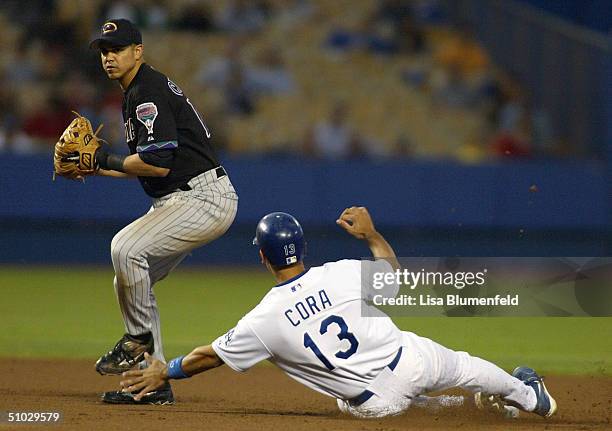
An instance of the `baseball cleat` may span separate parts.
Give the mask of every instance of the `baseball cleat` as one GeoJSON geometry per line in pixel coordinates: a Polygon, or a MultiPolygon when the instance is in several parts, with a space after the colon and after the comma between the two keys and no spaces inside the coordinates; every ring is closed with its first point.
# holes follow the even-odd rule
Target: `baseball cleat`
{"type": "Polygon", "coordinates": [[[532,368],[526,367],[518,367],[511,373],[514,377],[524,382],[524,384],[531,387],[534,391],[536,395],[537,402],[533,412],[539,415],[547,418],[553,416],[557,410],[557,404],[553,397],[550,394],[545,386],[542,378],[532,368]]]}
{"type": "Polygon", "coordinates": [[[116,344],[113,349],[106,354],[99,358],[95,365],[96,371],[103,375],[118,375],[129,370],[145,359],[144,358],[145,352],[152,354],[154,350],[154,341],[151,333],[149,332],[137,338],[126,333],[116,344]]]}
{"type": "Polygon", "coordinates": [[[111,404],[147,405],[171,405],[175,402],[172,390],[170,384],[168,384],[161,389],[147,393],[143,397],[139,402],[134,399],[134,393],[118,391],[111,391],[103,393],[101,399],[103,402],[111,404]]]}

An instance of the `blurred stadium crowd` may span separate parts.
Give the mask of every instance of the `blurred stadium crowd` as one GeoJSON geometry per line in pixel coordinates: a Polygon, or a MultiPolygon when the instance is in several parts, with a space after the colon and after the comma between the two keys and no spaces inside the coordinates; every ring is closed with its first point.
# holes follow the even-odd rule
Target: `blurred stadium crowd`
{"type": "Polygon", "coordinates": [[[576,153],[553,129],[545,106],[534,106],[528,93],[513,73],[497,68],[469,25],[451,23],[442,0],[179,0],[165,1],[143,0],[2,0],[0,10],[0,152],[20,153],[51,152],[51,147],[70,120],[73,109],[106,126],[100,134],[125,152],[121,111],[121,92],[117,84],[105,78],[96,52],[88,51],[88,44],[107,18],[125,17],[142,27],[146,61],[171,77],[187,93],[210,124],[218,146],[230,154],[300,154],[315,158],[450,158],[470,163],[499,158],[575,157],[576,153]]]}

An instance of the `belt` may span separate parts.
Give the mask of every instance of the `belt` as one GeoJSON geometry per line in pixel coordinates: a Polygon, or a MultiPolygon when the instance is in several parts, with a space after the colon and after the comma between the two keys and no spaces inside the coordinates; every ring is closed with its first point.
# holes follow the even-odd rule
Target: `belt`
{"type": "MultiPolygon", "coordinates": [[[[225,170],[222,166],[220,166],[216,168],[215,167],[214,171],[216,175],[216,178],[219,179],[227,175],[226,171],[225,170]]],[[[179,187],[179,189],[183,191],[188,191],[192,190],[191,186],[189,184],[185,184],[179,187]]]]}
{"type": "MultiPolygon", "coordinates": [[[[375,394],[368,390],[366,390],[354,398],[348,400],[349,406],[356,407],[364,403],[370,399],[375,394]]],[[[396,355],[393,360],[389,363],[387,367],[393,371],[396,367],[401,357],[402,351],[402,347],[400,347],[396,355]]]]}

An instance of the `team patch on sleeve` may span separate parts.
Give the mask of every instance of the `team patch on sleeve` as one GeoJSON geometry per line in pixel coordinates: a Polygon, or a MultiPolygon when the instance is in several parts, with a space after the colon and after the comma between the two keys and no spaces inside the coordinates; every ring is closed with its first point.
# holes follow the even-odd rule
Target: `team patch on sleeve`
{"type": "Polygon", "coordinates": [[[183,96],[183,92],[181,88],[175,83],[168,78],[167,80],[168,86],[173,93],[179,96],[183,96]]]}
{"type": "Polygon", "coordinates": [[[156,105],[152,102],[148,102],[141,104],[136,107],[136,117],[146,128],[149,136],[148,140],[153,140],[153,129],[155,120],[158,114],[158,110],[156,105]]]}

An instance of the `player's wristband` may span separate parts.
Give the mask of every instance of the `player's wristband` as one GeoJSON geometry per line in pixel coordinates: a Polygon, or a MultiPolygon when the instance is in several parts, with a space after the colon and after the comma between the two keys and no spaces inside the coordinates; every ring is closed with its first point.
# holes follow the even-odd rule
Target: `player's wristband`
{"type": "Polygon", "coordinates": [[[126,156],[122,155],[114,154],[109,154],[107,160],[106,158],[106,162],[107,168],[103,168],[103,169],[119,171],[120,172],[125,172],[123,166],[126,156]]]}
{"type": "Polygon", "coordinates": [[[126,156],[114,154],[109,152],[108,144],[102,144],[96,152],[95,157],[96,162],[99,168],[106,170],[113,170],[121,172],[125,172],[123,168],[124,161],[126,158],[126,156]]]}
{"type": "Polygon", "coordinates": [[[167,374],[169,379],[182,379],[190,377],[186,374],[182,368],[182,361],[185,356],[184,355],[179,357],[175,358],[168,362],[167,369],[167,374]]]}

